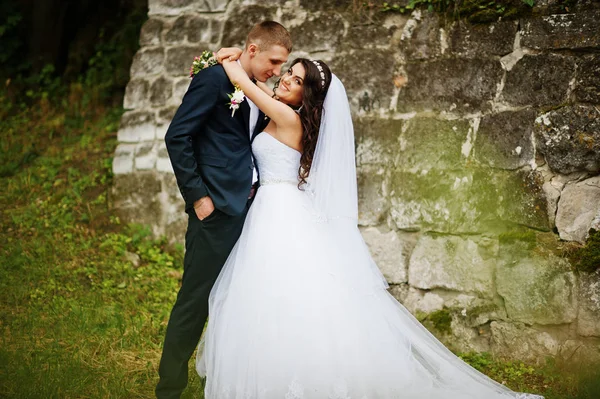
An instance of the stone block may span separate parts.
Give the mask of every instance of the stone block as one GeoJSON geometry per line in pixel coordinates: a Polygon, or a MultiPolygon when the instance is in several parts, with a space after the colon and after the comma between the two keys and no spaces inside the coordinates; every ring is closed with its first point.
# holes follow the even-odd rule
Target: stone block
{"type": "Polygon", "coordinates": [[[441,28],[439,14],[432,13],[428,13],[423,17],[419,18],[411,31],[410,35],[403,35],[399,48],[405,54],[408,59],[414,60],[429,59],[437,57],[442,54],[442,44],[440,30],[441,28]]]}
{"type": "Polygon", "coordinates": [[[556,225],[561,239],[569,241],[576,241],[582,243],[586,241],[588,232],[591,227],[594,220],[600,213],[600,176],[596,176],[585,180],[574,183],[567,184],[561,194],[558,204],[558,210],[556,216],[556,225]]]}
{"type": "Polygon", "coordinates": [[[150,88],[150,102],[153,107],[159,107],[167,104],[172,96],[173,90],[173,84],[172,80],[161,76],[153,82],[150,88]]]}
{"type": "Polygon", "coordinates": [[[155,122],[153,113],[145,111],[129,111],[123,114],[118,134],[118,140],[121,142],[128,142],[151,141],[155,139],[155,122]]]}
{"type": "MultiPolygon", "coordinates": [[[[220,34],[219,25],[213,20],[198,16],[192,16],[188,18],[187,24],[185,29],[188,42],[195,43],[199,42],[208,43],[216,43],[220,34]],[[217,29],[216,36],[213,27],[217,29]],[[217,40],[214,40],[215,36],[217,37],[217,40]]],[[[210,50],[217,51],[217,48],[207,49],[210,50]]]]}
{"type": "Polygon", "coordinates": [[[580,273],[579,278],[579,309],[577,325],[577,330],[579,335],[588,337],[591,336],[600,337],[600,269],[594,273],[580,273]]]}
{"type": "Polygon", "coordinates": [[[528,254],[522,252],[522,248],[515,248],[521,243],[503,243],[500,248],[500,259],[495,277],[498,293],[503,297],[508,317],[513,320],[531,324],[553,325],[573,322],[577,316],[577,281],[568,261],[552,254],[542,256],[532,251],[528,254]]]}
{"type": "Polygon", "coordinates": [[[535,154],[534,144],[532,138],[532,131],[536,115],[534,110],[524,110],[522,111],[511,111],[494,114],[489,114],[482,117],[476,136],[474,147],[474,158],[479,162],[491,167],[506,169],[516,169],[533,163],[535,154]]]}
{"type": "Polygon", "coordinates": [[[576,85],[574,92],[576,98],[578,102],[584,102],[600,104],[600,55],[596,54],[583,57],[578,63],[576,85]]]}
{"type": "MultiPolygon", "coordinates": [[[[174,173],[167,149],[164,141],[160,141],[157,146],[157,152],[156,169],[158,172],[170,174],[174,173]]],[[[179,194],[179,189],[176,187],[174,187],[175,193],[179,194]]]]}
{"type": "Polygon", "coordinates": [[[333,9],[341,11],[345,10],[355,4],[352,0],[331,0],[327,1],[317,0],[300,0],[300,6],[307,10],[329,10],[333,9]]]}
{"type": "Polygon", "coordinates": [[[591,10],[584,12],[552,15],[539,17],[535,17],[522,21],[522,46],[540,50],[557,49],[573,49],[596,48],[600,48],[600,10],[591,10]]]}
{"type": "Polygon", "coordinates": [[[290,28],[290,34],[294,41],[294,47],[305,50],[309,49],[313,52],[320,51],[335,51],[344,32],[344,21],[339,13],[329,12],[322,12],[320,13],[310,13],[304,21],[299,25],[290,28]]]}
{"type": "Polygon", "coordinates": [[[393,231],[384,231],[375,227],[368,227],[361,230],[362,235],[370,250],[372,257],[389,284],[399,284],[407,282],[408,253],[411,247],[411,242],[397,232],[393,231]]]}
{"type": "MultiPolygon", "coordinates": [[[[210,12],[221,12],[225,11],[228,4],[230,0],[205,0],[204,3],[208,8],[210,12]]],[[[197,11],[203,11],[203,9],[197,7],[197,11]]]]}
{"type": "Polygon", "coordinates": [[[184,77],[189,76],[189,70],[195,56],[200,55],[203,50],[207,47],[199,45],[197,46],[181,46],[170,48],[166,51],[166,56],[168,61],[166,64],[166,70],[169,75],[176,77],[184,77]]]}
{"type": "Polygon", "coordinates": [[[208,12],[224,12],[229,1],[230,0],[206,0],[202,1],[188,0],[149,0],[149,15],[168,15],[179,16],[185,11],[208,12]]]}
{"type": "Polygon", "coordinates": [[[533,363],[542,363],[548,356],[555,357],[560,347],[560,341],[547,332],[534,329],[518,323],[509,322],[493,321],[490,326],[491,334],[491,350],[493,355],[505,358],[519,359],[521,361],[533,363]]]}
{"type": "Polygon", "coordinates": [[[420,117],[405,121],[400,130],[400,136],[395,147],[390,148],[397,153],[395,165],[405,170],[426,172],[431,169],[460,169],[465,166],[466,160],[462,152],[462,148],[471,127],[467,120],[442,120],[431,118],[420,117]]]}
{"type": "Polygon", "coordinates": [[[533,227],[539,229],[548,229],[546,202],[542,188],[543,182],[536,172],[506,172],[481,169],[466,169],[461,171],[447,171],[431,170],[427,172],[415,173],[400,170],[392,172],[389,191],[391,206],[390,210],[391,220],[398,229],[411,231],[425,229],[455,234],[484,232],[488,233],[504,231],[510,224],[515,223],[533,227]]]}
{"type": "Polygon", "coordinates": [[[456,291],[477,293],[482,296],[488,296],[492,294],[495,265],[494,257],[497,250],[497,245],[490,241],[481,246],[473,239],[454,236],[439,236],[424,234],[418,241],[409,261],[408,278],[409,284],[413,287],[424,289],[442,288],[456,291]]]}
{"type": "Polygon", "coordinates": [[[175,115],[178,108],[178,106],[169,106],[167,107],[159,108],[156,114],[156,123],[160,125],[170,124],[170,123],[175,115]]]}
{"type": "Polygon", "coordinates": [[[112,171],[114,175],[128,174],[133,171],[134,158],[135,148],[135,144],[119,144],[115,150],[112,165],[112,171]]]}
{"type": "Polygon", "coordinates": [[[569,174],[575,172],[585,172],[598,173],[600,169],[600,113],[596,107],[590,106],[576,105],[558,109],[539,116],[536,120],[534,128],[537,149],[544,155],[547,163],[553,171],[563,174],[569,174]]]}
{"type": "Polygon", "coordinates": [[[155,18],[149,18],[144,24],[141,29],[140,34],[140,45],[144,47],[149,46],[156,46],[161,43],[161,39],[163,27],[163,21],[159,19],[155,18]]]}
{"type": "Polygon", "coordinates": [[[183,98],[188,89],[191,82],[191,78],[185,77],[183,78],[175,79],[175,82],[173,86],[173,94],[171,98],[171,103],[175,105],[180,105],[183,98]]]}
{"type": "Polygon", "coordinates": [[[488,109],[495,96],[497,87],[501,80],[503,73],[501,65],[499,61],[481,59],[450,58],[424,62],[409,62],[406,66],[408,77],[408,84],[400,91],[397,110],[402,112],[417,111],[427,109],[436,110],[457,109],[465,112],[488,109]]]}
{"type": "Polygon", "coordinates": [[[434,292],[423,291],[412,287],[410,287],[403,301],[403,305],[414,315],[427,314],[444,309],[444,298],[434,292]]]}
{"type": "Polygon", "coordinates": [[[123,105],[125,109],[137,109],[144,108],[148,103],[148,96],[149,84],[147,80],[141,79],[131,79],[127,85],[124,98],[124,105],[123,105]]]}
{"type": "Polygon", "coordinates": [[[512,52],[518,27],[518,21],[500,21],[488,24],[471,24],[463,21],[459,21],[452,25],[448,34],[449,41],[448,45],[450,54],[458,55],[469,58],[491,56],[503,56],[512,52]]]}
{"type": "Polygon", "coordinates": [[[156,126],[156,139],[160,141],[162,143],[164,143],[164,139],[166,135],[167,129],[168,131],[169,124],[161,124],[156,126]]]}
{"type": "Polygon", "coordinates": [[[171,24],[171,25],[165,28],[164,39],[165,43],[170,44],[180,44],[184,42],[186,38],[187,34],[187,28],[188,16],[184,15],[175,19],[171,24]]]}
{"type": "Polygon", "coordinates": [[[164,51],[162,48],[146,48],[138,51],[134,56],[130,72],[132,78],[140,76],[142,77],[161,73],[163,71],[164,51]]]}
{"type": "Polygon", "coordinates": [[[135,170],[150,170],[154,169],[156,164],[158,151],[153,142],[145,142],[137,145],[135,151],[135,170]]]}
{"type": "Polygon", "coordinates": [[[254,24],[264,20],[273,20],[276,9],[272,7],[266,7],[262,5],[250,5],[248,6],[239,6],[233,9],[225,23],[223,31],[223,36],[221,43],[223,47],[235,46],[239,46],[245,43],[247,35],[254,24]]]}
{"type": "Polygon", "coordinates": [[[565,364],[574,365],[581,371],[583,367],[591,366],[595,371],[600,363],[600,344],[597,340],[583,339],[568,339],[561,345],[558,358],[561,365],[565,364]]]}
{"type": "Polygon", "coordinates": [[[406,129],[408,122],[400,120],[373,118],[355,118],[354,125],[356,148],[356,158],[358,167],[369,165],[393,167],[396,159],[401,148],[400,137],[403,130],[406,129]]]}
{"type": "Polygon", "coordinates": [[[113,181],[112,192],[114,200],[113,204],[114,208],[123,221],[142,224],[152,226],[159,226],[163,225],[163,218],[164,210],[159,199],[159,195],[161,192],[161,182],[156,173],[152,171],[138,172],[135,173],[116,175],[113,181]]]}
{"type": "MultiPolygon", "coordinates": [[[[359,24],[351,19],[347,30],[346,35],[341,39],[340,48],[345,49],[359,49],[382,48],[389,47],[392,41],[393,36],[398,30],[402,28],[403,24],[406,20],[403,16],[397,20],[391,18],[385,19],[385,14],[378,13],[371,16],[362,18],[359,24]]],[[[359,15],[358,18],[362,17],[364,15],[359,15]]]]}
{"type": "Polygon", "coordinates": [[[336,74],[344,83],[350,101],[355,104],[359,104],[361,101],[372,109],[389,108],[389,106],[394,87],[393,82],[394,60],[393,52],[386,50],[373,49],[371,50],[356,50],[351,55],[347,54],[336,54],[335,58],[329,65],[336,74]]]}
{"type": "Polygon", "coordinates": [[[505,84],[502,93],[502,100],[512,105],[521,106],[553,106],[562,104],[566,101],[570,82],[574,75],[575,63],[572,57],[553,54],[527,55],[523,56],[511,70],[507,72],[505,84]]]}
{"type": "Polygon", "coordinates": [[[358,224],[361,226],[375,226],[380,224],[385,218],[389,209],[389,200],[386,189],[386,176],[385,172],[382,168],[362,167],[357,170],[358,190],[358,224]]]}

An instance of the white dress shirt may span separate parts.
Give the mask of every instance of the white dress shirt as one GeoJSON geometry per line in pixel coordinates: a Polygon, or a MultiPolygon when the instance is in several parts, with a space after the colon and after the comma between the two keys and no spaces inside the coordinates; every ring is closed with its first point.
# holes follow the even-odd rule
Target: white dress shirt
{"type": "MultiPolygon", "coordinates": [[[[251,141],[254,130],[256,126],[259,114],[259,110],[257,106],[245,95],[245,99],[248,103],[250,109],[249,122],[249,131],[250,139],[251,141]]],[[[253,170],[253,174],[252,183],[253,184],[258,181],[258,175],[257,170],[255,165],[253,170]]],[[[252,160],[254,166],[255,164],[254,158],[252,160]]],[[[241,64],[238,58],[237,62],[241,65],[241,64]]]]}
{"type": "MultiPolygon", "coordinates": [[[[259,114],[259,110],[257,106],[247,97],[245,97],[246,101],[247,101],[250,108],[249,125],[250,139],[252,139],[252,135],[256,126],[259,114]]],[[[256,165],[253,169],[253,173],[252,184],[258,181],[258,175],[256,165]]],[[[255,160],[253,158],[253,166],[255,164],[255,160]]]]}

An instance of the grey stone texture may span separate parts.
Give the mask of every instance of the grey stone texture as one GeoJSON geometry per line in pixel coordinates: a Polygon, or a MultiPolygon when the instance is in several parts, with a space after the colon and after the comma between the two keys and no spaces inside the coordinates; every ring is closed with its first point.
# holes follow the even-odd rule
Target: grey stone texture
{"type": "Polygon", "coordinates": [[[596,174],[600,172],[600,109],[596,106],[575,105],[560,108],[541,115],[536,119],[535,128],[536,146],[539,152],[544,155],[548,164],[553,171],[563,174],[569,174],[575,172],[588,172],[596,174]]]}
{"type": "Polygon", "coordinates": [[[535,151],[532,135],[533,127],[536,114],[534,110],[525,110],[521,111],[508,111],[484,116],[479,125],[474,147],[474,158],[487,166],[505,169],[516,169],[532,163],[534,159],[535,151]]]}
{"type": "Polygon", "coordinates": [[[448,52],[465,57],[492,56],[503,56],[512,52],[517,31],[518,25],[518,21],[501,21],[489,24],[472,24],[462,21],[457,21],[451,28],[448,33],[449,47],[448,52]]]}
{"type": "Polygon", "coordinates": [[[480,247],[474,239],[451,236],[441,236],[423,235],[418,241],[416,246],[411,255],[409,265],[408,281],[411,286],[422,289],[444,288],[444,289],[477,294],[481,296],[486,296],[492,294],[495,263],[494,257],[498,249],[492,242],[480,247]]]}
{"type": "Polygon", "coordinates": [[[587,103],[600,104],[600,54],[592,54],[594,55],[585,56],[578,62],[576,86],[574,93],[577,100],[578,101],[587,103]]]}
{"type": "Polygon", "coordinates": [[[125,94],[123,107],[126,109],[140,109],[146,107],[148,104],[148,96],[149,84],[147,80],[141,79],[132,79],[127,86],[125,94]]]}
{"type": "Polygon", "coordinates": [[[151,48],[141,49],[134,57],[131,68],[130,73],[132,77],[154,75],[161,73],[163,70],[163,64],[165,57],[163,48],[149,47],[151,48]]]}
{"type": "Polygon", "coordinates": [[[528,327],[521,323],[494,321],[490,324],[491,330],[491,350],[493,354],[500,357],[518,359],[521,361],[543,364],[546,358],[558,356],[560,346],[560,341],[550,333],[534,328],[528,327]]]}
{"type": "Polygon", "coordinates": [[[246,7],[240,6],[236,7],[226,20],[224,25],[223,34],[221,45],[225,47],[238,45],[239,46],[243,44],[250,29],[254,24],[263,20],[273,19],[275,8],[261,5],[252,5],[246,7]]]}
{"type": "Polygon", "coordinates": [[[407,282],[408,256],[410,249],[414,244],[408,240],[404,240],[397,231],[383,231],[375,227],[369,227],[361,230],[364,240],[369,246],[373,258],[385,277],[389,284],[399,284],[407,282]]]}
{"type": "Polygon", "coordinates": [[[592,227],[592,223],[600,214],[600,176],[596,176],[585,180],[574,183],[567,184],[563,190],[561,197],[558,203],[558,208],[556,216],[556,226],[559,232],[561,239],[583,243],[586,241],[588,231],[592,227]]]}
{"type": "Polygon", "coordinates": [[[301,24],[290,28],[290,33],[294,41],[294,48],[301,49],[311,48],[315,51],[335,51],[340,41],[341,37],[340,32],[344,31],[344,21],[339,13],[331,12],[322,12],[311,15],[301,24]]]}
{"type": "Polygon", "coordinates": [[[501,255],[505,255],[499,265],[495,276],[498,292],[504,300],[508,317],[513,320],[519,321],[529,325],[538,324],[546,324],[553,325],[573,322],[577,316],[577,280],[567,261],[552,255],[542,257],[532,253],[528,255],[515,250],[509,245],[503,245],[500,249],[501,255]],[[517,252],[521,256],[512,256],[517,252]]]}
{"type": "Polygon", "coordinates": [[[588,10],[578,13],[559,14],[544,16],[523,21],[523,31],[522,46],[539,50],[556,49],[565,49],[600,48],[600,35],[597,34],[600,30],[600,10],[588,10]]]}
{"type": "Polygon", "coordinates": [[[525,55],[507,74],[502,96],[503,100],[514,106],[554,106],[566,103],[570,81],[574,78],[575,68],[575,60],[571,57],[553,54],[542,54],[538,55],[525,55]]]}
{"type": "Polygon", "coordinates": [[[600,337],[600,269],[594,273],[581,273],[579,283],[579,301],[580,305],[579,310],[577,328],[579,334],[583,336],[592,337],[600,337]]]}
{"type": "Polygon", "coordinates": [[[199,46],[180,46],[167,49],[166,54],[166,59],[170,61],[165,64],[166,71],[169,75],[175,77],[188,76],[190,67],[194,57],[200,54],[205,47],[199,46]]]}
{"type": "Polygon", "coordinates": [[[243,44],[252,24],[268,18],[279,21],[291,31],[295,46],[289,60],[299,56],[324,60],[345,85],[354,119],[359,203],[359,226],[374,259],[391,285],[390,292],[451,348],[462,351],[489,351],[500,356],[542,363],[547,356],[600,360],[599,274],[577,273],[561,251],[561,240],[585,243],[588,228],[600,225],[600,57],[600,2],[581,0],[567,10],[556,0],[539,0],[528,17],[475,23],[453,20],[423,9],[406,14],[380,12],[383,2],[280,0],[267,3],[256,0],[149,0],[149,18],[140,31],[140,48],[133,60],[113,162],[113,204],[123,221],[150,224],[155,235],[165,235],[172,241],[183,242],[187,219],[163,137],[190,83],[189,68],[194,57],[204,50],[243,44]],[[438,311],[452,318],[448,332],[437,332],[428,315],[438,311]]]}
{"type": "Polygon", "coordinates": [[[398,101],[398,111],[404,112],[417,111],[426,109],[441,110],[457,107],[465,112],[481,109],[486,110],[490,107],[490,103],[494,98],[503,73],[500,62],[486,59],[442,58],[441,59],[423,62],[408,62],[405,68],[408,74],[408,84],[401,90],[398,101]]]}

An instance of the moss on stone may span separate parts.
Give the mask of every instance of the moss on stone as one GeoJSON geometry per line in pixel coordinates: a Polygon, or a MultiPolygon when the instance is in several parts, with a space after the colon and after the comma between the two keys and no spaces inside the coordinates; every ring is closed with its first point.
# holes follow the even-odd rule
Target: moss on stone
{"type": "Polygon", "coordinates": [[[575,261],[576,268],[580,271],[592,273],[600,269],[600,231],[590,228],[589,237],[585,245],[572,252],[571,258],[575,261]]]}
{"type": "Polygon", "coordinates": [[[536,233],[531,230],[514,230],[502,233],[498,236],[500,244],[506,245],[510,245],[518,243],[523,243],[527,249],[531,250],[535,247],[537,242],[536,233]]]}
{"type": "Polygon", "coordinates": [[[440,332],[445,334],[447,333],[451,333],[451,326],[452,318],[450,313],[448,309],[443,309],[434,312],[430,314],[427,318],[433,324],[434,328],[440,332]]]}

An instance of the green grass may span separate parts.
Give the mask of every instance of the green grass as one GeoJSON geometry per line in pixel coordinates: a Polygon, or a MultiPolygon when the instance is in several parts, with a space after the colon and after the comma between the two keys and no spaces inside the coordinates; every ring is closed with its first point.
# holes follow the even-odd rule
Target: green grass
{"type": "MultiPolygon", "coordinates": [[[[0,92],[0,130],[4,134],[0,146],[0,227],[0,327],[2,334],[0,349],[0,398],[148,398],[153,396],[162,341],[170,310],[177,292],[182,261],[182,247],[170,247],[164,239],[151,239],[148,227],[124,225],[110,212],[111,159],[116,145],[116,132],[122,109],[106,108],[92,101],[84,107],[78,96],[82,94],[75,87],[65,99],[52,102],[44,98],[29,105],[16,103],[0,92]],[[126,258],[133,253],[140,257],[137,265],[126,258]]],[[[516,362],[497,361],[486,355],[464,355],[466,360],[484,372],[514,389],[543,393],[550,399],[569,398],[598,399],[597,379],[581,383],[554,365],[539,369],[516,362]]],[[[192,370],[185,398],[202,398],[202,382],[192,370]]]]}
{"type": "MultiPolygon", "coordinates": [[[[0,127],[4,137],[0,145],[1,222],[0,255],[0,328],[3,334],[0,349],[0,397],[21,398],[147,398],[153,395],[160,349],[170,309],[176,296],[182,260],[182,247],[170,247],[165,240],[152,240],[148,228],[123,225],[110,211],[111,158],[116,144],[116,132],[122,109],[103,109],[97,104],[82,110],[66,101],[56,106],[42,100],[39,104],[17,107],[5,97],[0,97],[0,127]],[[141,258],[138,267],[126,259],[126,252],[136,253],[141,258]]],[[[190,373],[192,380],[189,397],[200,397],[201,382],[190,373]]]]}

